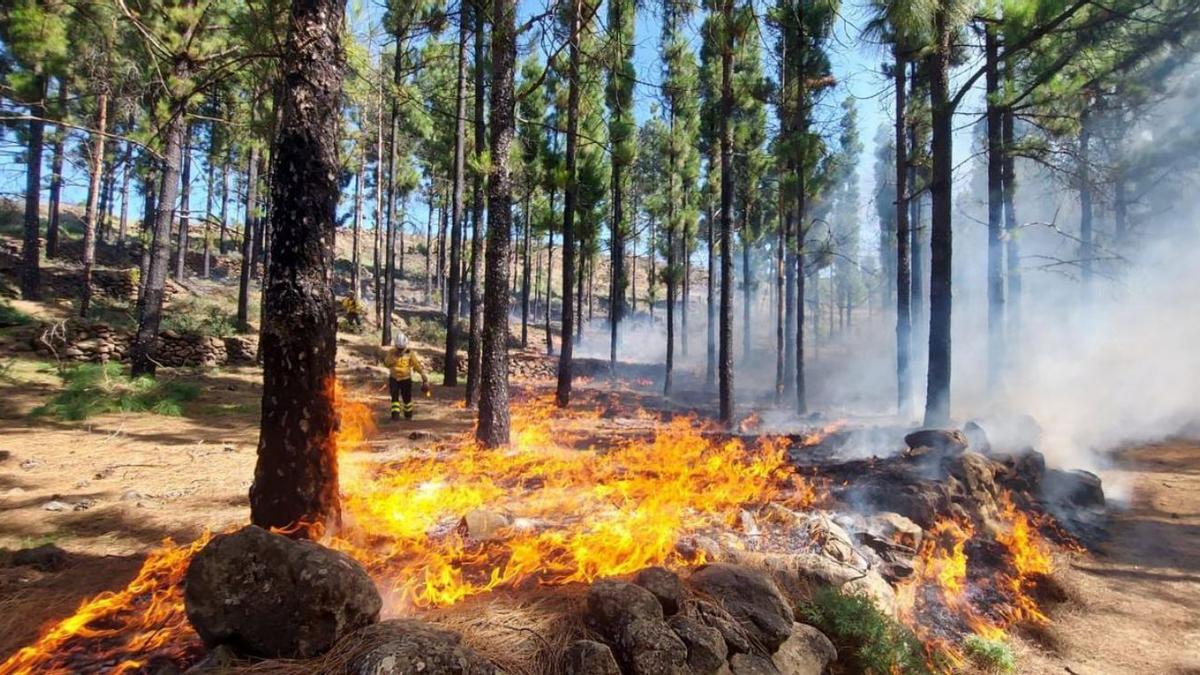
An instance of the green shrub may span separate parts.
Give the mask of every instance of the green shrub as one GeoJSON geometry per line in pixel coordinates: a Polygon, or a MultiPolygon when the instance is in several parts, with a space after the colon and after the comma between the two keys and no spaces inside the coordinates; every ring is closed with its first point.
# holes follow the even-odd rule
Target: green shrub
{"type": "Polygon", "coordinates": [[[443,322],[432,319],[413,318],[408,321],[407,335],[409,339],[436,346],[444,345],[446,340],[446,329],[443,322]]]}
{"type": "Polygon", "coordinates": [[[798,618],[822,631],[834,644],[839,652],[838,665],[847,672],[884,674],[894,672],[913,673],[930,673],[926,650],[918,638],[908,629],[880,612],[870,600],[860,596],[844,594],[833,588],[827,587],[819,590],[811,599],[797,608],[798,618]]]}
{"type": "Polygon", "coordinates": [[[194,298],[189,298],[173,305],[164,313],[162,324],[163,330],[172,330],[181,334],[192,334],[210,337],[223,337],[237,333],[236,326],[236,316],[217,304],[194,298]]]}
{"type": "Polygon", "coordinates": [[[33,319],[27,314],[21,311],[8,302],[0,299],[0,327],[7,327],[25,325],[31,323],[33,319]]]}
{"type": "Polygon", "coordinates": [[[1015,671],[1016,665],[1014,656],[1009,646],[1002,642],[985,638],[977,635],[970,635],[964,641],[964,652],[976,665],[987,672],[1000,673],[1010,673],[1015,671]]]}
{"type": "Polygon", "coordinates": [[[181,416],[183,404],[196,398],[199,393],[199,385],[172,380],[158,380],[147,377],[129,378],[118,363],[102,364],[83,364],[66,369],[61,373],[65,387],[48,402],[32,411],[34,415],[50,416],[65,420],[82,420],[95,415],[113,412],[143,412],[171,416],[181,416]]]}

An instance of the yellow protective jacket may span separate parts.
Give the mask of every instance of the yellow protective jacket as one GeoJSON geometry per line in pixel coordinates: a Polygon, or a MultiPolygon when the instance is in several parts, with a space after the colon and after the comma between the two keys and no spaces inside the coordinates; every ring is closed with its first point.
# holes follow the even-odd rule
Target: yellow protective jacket
{"type": "Polygon", "coordinates": [[[417,354],[410,349],[401,350],[394,347],[389,347],[385,349],[384,364],[389,370],[391,378],[397,380],[410,380],[414,372],[421,376],[422,380],[426,379],[424,368],[417,354]]]}

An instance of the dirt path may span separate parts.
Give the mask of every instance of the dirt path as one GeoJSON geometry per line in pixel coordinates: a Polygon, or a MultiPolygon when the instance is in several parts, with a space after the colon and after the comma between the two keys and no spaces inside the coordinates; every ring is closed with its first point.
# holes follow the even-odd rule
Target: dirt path
{"type": "Polygon", "coordinates": [[[1052,615],[1054,623],[1047,631],[1040,647],[1028,643],[1021,649],[1019,671],[1033,673],[1136,674],[1200,673],[1200,442],[1166,442],[1125,451],[1117,458],[1118,469],[1104,473],[1106,482],[1133,486],[1128,504],[1113,504],[1109,539],[1087,556],[1079,556],[1060,576],[1072,599],[1052,615]]]}

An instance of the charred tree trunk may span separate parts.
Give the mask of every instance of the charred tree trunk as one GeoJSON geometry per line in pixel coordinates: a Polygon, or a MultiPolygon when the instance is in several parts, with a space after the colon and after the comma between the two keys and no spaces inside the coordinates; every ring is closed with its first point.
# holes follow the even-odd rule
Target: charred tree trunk
{"type": "Polygon", "coordinates": [[[931,199],[931,259],[929,347],[925,425],[940,426],[949,422],[951,406],[951,324],[952,302],[952,126],[953,108],[949,94],[949,71],[951,32],[947,25],[946,9],[940,7],[935,13],[936,44],[930,58],[930,87],[932,118],[931,156],[932,164],[930,187],[931,199]]]}
{"type": "Polygon", "coordinates": [[[352,231],[351,274],[351,296],[357,303],[361,296],[360,238],[363,203],[363,195],[362,184],[366,158],[364,153],[355,176],[354,209],[352,231]]]}
{"type": "MultiPolygon", "coordinates": [[[[796,234],[798,230],[797,213],[794,209],[785,206],[786,213],[783,249],[784,249],[784,331],[785,335],[784,356],[784,371],[783,392],[785,397],[795,394],[796,381],[794,375],[796,371],[795,355],[796,343],[791,337],[796,317],[796,272],[797,268],[796,251],[796,234]]],[[[789,161],[787,171],[793,175],[798,175],[794,162],[789,161]]]]}
{"type": "MultiPolygon", "coordinates": [[[[177,106],[166,130],[166,148],[157,199],[156,217],[150,246],[152,250],[148,262],[144,289],[139,298],[137,311],[138,327],[131,348],[131,372],[134,376],[155,374],[157,364],[154,359],[162,313],[165,283],[170,262],[171,235],[175,204],[178,192],[180,173],[180,164],[186,127],[182,106],[177,106]]],[[[176,66],[176,75],[187,76],[186,65],[176,66]]]]}
{"type": "Polygon", "coordinates": [[[1080,242],[1079,251],[1083,301],[1087,302],[1091,300],[1093,277],[1094,239],[1093,229],[1092,192],[1090,169],[1090,146],[1091,134],[1090,111],[1086,106],[1081,114],[1081,125],[1079,141],[1078,176],[1078,186],[1080,209],[1080,242]]]}
{"type": "Polygon", "coordinates": [[[120,194],[121,200],[121,207],[118,232],[118,246],[124,251],[128,234],[129,188],[133,170],[133,160],[132,143],[126,142],[123,164],[122,181],[120,194]]]}
{"type": "Polygon", "coordinates": [[[98,111],[96,121],[97,132],[94,136],[92,147],[92,163],[85,219],[84,239],[82,291],[80,306],[80,317],[85,318],[89,316],[91,301],[93,292],[92,275],[95,259],[98,213],[97,205],[100,189],[102,162],[104,156],[107,126],[108,98],[107,93],[102,91],[97,98],[98,111]]]}
{"type": "MultiPolygon", "coordinates": [[[[67,127],[61,123],[56,131],[52,152],[51,179],[49,191],[49,216],[46,240],[46,258],[56,258],[58,254],[61,192],[63,183],[64,146],[67,133],[67,127]]],[[[66,118],[68,88],[65,79],[60,78],[58,90],[58,113],[61,120],[66,118]]]]}
{"type": "Polygon", "coordinates": [[[21,289],[22,298],[28,300],[39,300],[41,293],[40,264],[40,198],[45,108],[42,102],[45,98],[46,86],[46,77],[39,72],[35,77],[36,101],[30,105],[29,133],[23,226],[21,289]]]}
{"type": "Polygon", "coordinates": [[[376,325],[382,329],[384,321],[384,294],[382,278],[383,228],[384,203],[383,198],[384,173],[383,150],[383,79],[382,75],[383,63],[381,55],[380,62],[381,73],[376,94],[376,112],[375,184],[373,233],[373,259],[372,263],[373,287],[373,303],[376,325]]]}
{"type": "MultiPolygon", "coordinates": [[[[490,148],[493,161],[488,180],[488,219],[486,294],[483,321],[479,408],[476,438],[485,448],[506,445],[509,440],[508,361],[508,255],[511,245],[512,213],[512,179],[507,160],[514,135],[514,67],[516,55],[515,17],[517,0],[494,0],[491,43],[492,83],[490,95],[490,148]]],[[[526,282],[525,295],[527,305],[528,286],[526,282]]]]}
{"type": "Polygon", "coordinates": [[[784,196],[780,190],[778,201],[778,223],[775,268],[776,266],[775,293],[776,327],[776,366],[775,405],[781,404],[783,398],[787,371],[785,364],[785,323],[784,318],[785,310],[784,281],[786,234],[788,229],[787,220],[791,215],[786,208],[784,196]]]}
{"type": "Polygon", "coordinates": [[[530,209],[531,205],[532,187],[526,195],[523,213],[525,221],[524,225],[523,258],[521,297],[522,326],[521,331],[521,344],[523,349],[528,347],[528,322],[530,310],[531,280],[531,227],[532,223],[530,209]]]}
{"type": "Polygon", "coordinates": [[[239,282],[239,291],[237,313],[238,330],[244,333],[249,331],[248,319],[250,287],[253,270],[252,252],[255,232],[258,228],[257,220],[258,154],[258,147],[251,146],[248,171],[244,224],[241,244],[242,258],[239,282]]]}
{"type": "MultiPolygon", "coordinates": [[[[721,51],[721,85],[720,154],[721,182],[720,186],[721,250],[719,365],[719,418],[725,425],[732,425],[734,410],[732,262],[733,204],[732,147],[733,142],[731,120],[733,113],[732,77],[733,65],[733,37],[728,35],[721,51]]],[[[732,28],[732,0],[725,0],[721,5],[727,32],[732,28]]]]}
{"type": "Polygon", "coordinates": [[[624,166],[622,162],[613,162],[611,179],[613,192],[611,246],[611,265],[610,276],[611,284],[609,309],[610,331],[610,373],[615,377],[619,335],[619,326],[625,315],[625,295],[628,284],[627,274],[625,268],[625,227],[623,170],[624,166]]]}
{"type": "Polygon", "coordinates": [[[556,402],[560,408],[569,405],[572,382],[572,363],[573,347],[571,337],[573,330],[573,293],[575,254],[575,235],[574,222],[578,189],[576,172],[579,101],[579,78],[580,56],[579,41],[581,0],[571,0],[569,41],[568,106],[566,161],[566,188],[564,201],[563,246],[562,322],[560,355],[557,375],[556,402]]]}
{"type": "Polygon", "coordinates": [[[897,377],[897,408],[900,415],[905,416],[909,414],[912,402],[910,362],[911,346],[911,283],[909,213],[910,189],[906,131],[905,62],[901,49],[898,45],[895,49],[896,63],[893,75],[895,90],[896,115],[894,141],[895,148],[896,192],[896,349],[897,377]]]}
{"type": "Polygon", "coordinates": [[[262,335],[264,371],[261,432],[254,481],[250,489],[251,522],[264,528],[299,526],[299,536],[315,534],[323,526],[335,530],[340,522],[335,441],[339,421],[334,399],[335,380],[336,314],[331,285],[338,185],[339,102],[342,80],[342,51],[340,43],[344,9],[344,0],[294,0],[284,62],[283,113],[277,139],[271,185],[271,249],[262,335]]]}
{"type": "Polygon", "coordinates": [[[553,221],[555,194],[555,190],[551,188],[549,196],[549,211],[550,215],[547,226],[547,254],[546,277],[545,320],[546,355],[553,355],[554,351],[551,325],[553,272],[553,262],[554,242],[553,221]]]}
{"type": "Polygon", "coordinates": [[[1002,115],[997,98],[1000,94],[998,43],[994,27],[989,24],[985,29],[985,67],[987,146],[987,214],[988,251],[987,280],[988,310],[988,384],[993,393],[1000,387],[1003,370],[1005,345],[1004,314],[1004,280],[1002,231],[1003,203],[1002,169],[1004,151],[1002,143],[1002,115]]]}
{"type": "Polygon", "coordinates": [[[465,142],[467,37],[469,33],[467,11],[468,2],[461,5],[457,83],[456,124],[454,166],[454,182],[452,194],[451,235],[449,254],[449,273],[446,292],[447,308],[446,345],[444,359],[444,386],[458,386],[457,354],[458,350],[458,322],[460,293],[463,226],[463,198],[465,178],[465,142]]]}
{"type": "Polygon", "coordinates": [[[743,207],[742,230],[742,260],[743,292],[742,311],[743,317],[742,354],[743,362],[748,363],[750,358],[751,342],[751,318],[752,314],[751,301],[751,291],[752,277],[750,269],[750,259],[749,252],[750,242],[748,238],[749,234],[749,211],[748,204],[744,203],[743,207]]]}
{"type": "MultiPolygon", "coordinates": [[[[480,382],[479,372],[481,361],[483,300],[481,287],[483,274],[484,198],[484,176],[476,170],[473,177],[472,235],[471,250],[469,335],[468,344],[468,367],[465,398],[466,405],[471,408],[478,401],[480,382]]],[[[475,4],[473,13],[475,22],[474,47],[474,143],[476,164],[481,165],[487,142],[484,115],[485,77],[484,66],[486,62],[484,46],[485,0],[472,0],[475,4]]],[[[507,254],[498,263],[506,267],[508,261],[507,254]]],[[[511,239],[511,232],[505,236],[511,239]]],[[[508,275],[506,271],[503,276],[507,279],[508,275]]],[[[508,218],[511,227],[511,214],[508,218]]]]}
{"type": "Polygon", "coordinates": [[[191,215],[190,206],[190,196],[192,141],[192,129],[190,124],[186,127],[183,151],[181,182],[179,223],[175,277],[176,281],[182,283],[185,277],[186,261],[188,246],[189,227],[191,215]]]}
{"type": "MultiPolygon", "coordinates": [[[[1019,345],[1021,315],[1021,279],[1019,241],[1015,208],[1015,195],[1016,187],[1014,150],[1015,146],[1014,129],[1014,111],[1010,108],[1005,108],[1002,115],[1002,145],[1004,152],[1002,167],[1002,181],[1004,208],[1006,251],[1007,293],[1006,314],[1009,345],[1019,345]]],[[[1020,350],[1011,348],[1006,355],[1010,361],[1020,350]]]]}

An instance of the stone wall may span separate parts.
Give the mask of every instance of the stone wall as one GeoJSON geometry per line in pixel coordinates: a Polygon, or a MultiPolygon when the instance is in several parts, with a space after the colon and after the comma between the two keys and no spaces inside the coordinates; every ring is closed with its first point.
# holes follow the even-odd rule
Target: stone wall
{"type": "MultiPolygon", "coordinates": [[[[241,336],[215,337],[178,333],[167,329],[160,334],[154,357],[163,367],[214,367],[232,363],[253,362],[256,347],[254,338],[241,336]]],[[[94,325],[67,327],[63,333],[40,332],[30,339],[30,346],[38,352],[70,361],[89,362],[128,361],[132,335],[103,324],[94,325]]]]}

